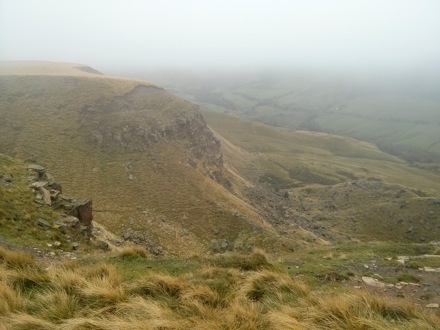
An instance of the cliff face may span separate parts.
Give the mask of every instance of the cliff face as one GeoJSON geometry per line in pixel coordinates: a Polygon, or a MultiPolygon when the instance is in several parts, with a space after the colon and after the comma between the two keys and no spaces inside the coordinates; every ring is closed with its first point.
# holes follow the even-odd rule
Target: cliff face
{"type": "Polygon", "coordinates": [[[229,186],[223,164],[223,158],[220,148],[220,142],[208,127],[197,106],[173,96],[161,89],[155,87],[139,86],[124,95],[108,100],[99,99],[92,103],[84,106],[81,111],[81,125],[85,130],[85,134],[90,142],[104,152],[118,152],[122,153],[147,152],[160,142],[170,143],[188,151],[187,163],[223,185],[229,186]]]}

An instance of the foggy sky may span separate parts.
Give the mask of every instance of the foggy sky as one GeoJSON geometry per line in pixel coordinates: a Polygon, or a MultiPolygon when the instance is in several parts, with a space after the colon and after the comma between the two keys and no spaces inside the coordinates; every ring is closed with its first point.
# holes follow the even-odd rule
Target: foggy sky
{"type": "Polygon", "coordinates": [[[356,1],[346,0],[269,0],[224,0],[220,1],[184,0],[88,0],[0,0],[0,60],[42,60],[84,63],[104,72],[113,68],[199,68],[294,67],[368,69],[399,69],[410,70],[422,67],[439,66],[440,54],[440,0],[360,0],[356,1]]]}

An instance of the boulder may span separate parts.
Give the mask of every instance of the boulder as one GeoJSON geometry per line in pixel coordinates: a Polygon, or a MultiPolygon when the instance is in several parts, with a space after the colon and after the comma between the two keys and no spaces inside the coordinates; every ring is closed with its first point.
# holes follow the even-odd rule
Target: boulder
{"type": "Polygon", "coordinates": [[[46,229],[50,229],[52,227],[50,223],[44,220],[39,218],[38,220],[37,218],[37,224],[42,227],[46,229]]]}
{"type": "Polygon", "coordinates": [[[88,228],[88,233],[91,234],[92,226],[93,215],[92,214],[92,200],[74,200],[73,206],[66,212],[67,214],[75,217],[79,219],[81,225],[82,225],[88,228]]]}
{"type": "Polygon", "coordinates": [[[41,173],[45,171],[45,168],[39,165],[34,164],[30,164],[29,166],[28,164],[28,169],[32,170],[38,173],[41,173]]]}
{"type": "Polygon", "coordinates": [[[40,187],[40,192],[42,193],[44,202],[46,203],[44,204],[51,206],[52,202],[51,201],[51,196],[50,191],[43,187],[40,187]]]}
{"type": "Polygon", "coordinates": [[[366,284],[370,286],[381,288],[384,288],[386,286],[385,283],[381,282],[376,279],[372,278],[373,277],[362,276],[362,281],[366,284]]]}

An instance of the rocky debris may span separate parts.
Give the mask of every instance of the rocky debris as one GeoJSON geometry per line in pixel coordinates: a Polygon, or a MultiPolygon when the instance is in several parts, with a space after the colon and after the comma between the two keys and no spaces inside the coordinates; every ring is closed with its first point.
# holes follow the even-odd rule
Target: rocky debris
{"type": "Polygon", "coordinates": [[[71,230],[78,230],[85,233],[84,238],[88,239],[91,237],[93,225],[92,223],[93,217],[92,213],[93,209],[91,200],[77,199],[70,198],[62,194],[62,186],[54,180],[53,176],[46,172],[45,168],[39,165],[33,164],[28,165],[28,169],[36,174],[29,178],[29,186],[32,190],[35,197],[34,201],[39,204],[51,206],[52,208],[63,211],[61,219],[57,220],[53,226],[45,220],[41,219],[37,219],[37,224],[45,229],[55,228],[60,230],[63,234],[67,234],[71,230]]]}
{"type": "MultiPolygon", "coordinates": [[[[129,229],[127,230],[121,234],[121,236],[126,242],[130,242],[135,244],[144,246],[150,253],[156,256],[163,256],[167,253],[161,245],[157,244],[149,237],[147,233],[143,232],[131,231],[133,230],[129,229]]],[[[122,244],[117,244],[120,245],[122,244]]]]}
{"type": "Polygon", "coordinates": [[[419,270],[422,270],[426,272],[436,272],[440,273],[440,268],[426,267],[421,267],[423,268],[419,268],[419,270]]]}
{"type": "Polygon", "coordinates": [[[211,242],[211,249],[215,252],[223,252],[227,250],[229,246],[230,245],[228,240],[226,239],[213,239],[211,242]]]}
{"type": "Polygon", "coordinates": [[[86,228],[87,232],[90,236],[92,232],[92,225],[93,215],[92,213],[93,209],[92,204],[92,200],[72,200],[73,202],[71,207],[66,209],[66,214],[73,216],[79,219],[80,224],[86,228]]]}

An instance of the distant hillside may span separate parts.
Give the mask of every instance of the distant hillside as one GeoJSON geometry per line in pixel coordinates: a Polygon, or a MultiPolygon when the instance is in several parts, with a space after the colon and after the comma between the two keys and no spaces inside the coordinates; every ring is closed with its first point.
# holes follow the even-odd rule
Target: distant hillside
{"type": "Polygon", "coordinates": [[[321,73],[289,72],[284,73],[267,71],[262,73],[247,73],[221,74],[208,76],[178,72],[157,72],[153,75],[154,79],[176,93],[198,104],[204,109],[238,115],[243,118],[260,121],[272,125],[292,129],[304,129],[346,135],[375,143],[383,150],[411,161],[432,162],[440,162],[440,79],[435,73],[388,77],[384,75],[365,75],[361,77],[321,73]]]}
{"type": "Polygon", "coordinates": [[[341,240],[354,238],[364,240],[392,240],[402,242],[436,241],[440,234],[440,175],[437,166],[429,170],[409,165],[400,159],[380,151],[375,145],[350,138],[322,133],[303,131],[290,132],[259,123],[246,121],[219,113],[205,111],[204,116],[211,127],[229,143],[223,143],[226,163],[248,180],[247,186],[243,187],[244,195],[267,218],[273,222],[299,226],[326,240],[341,240]]]}

